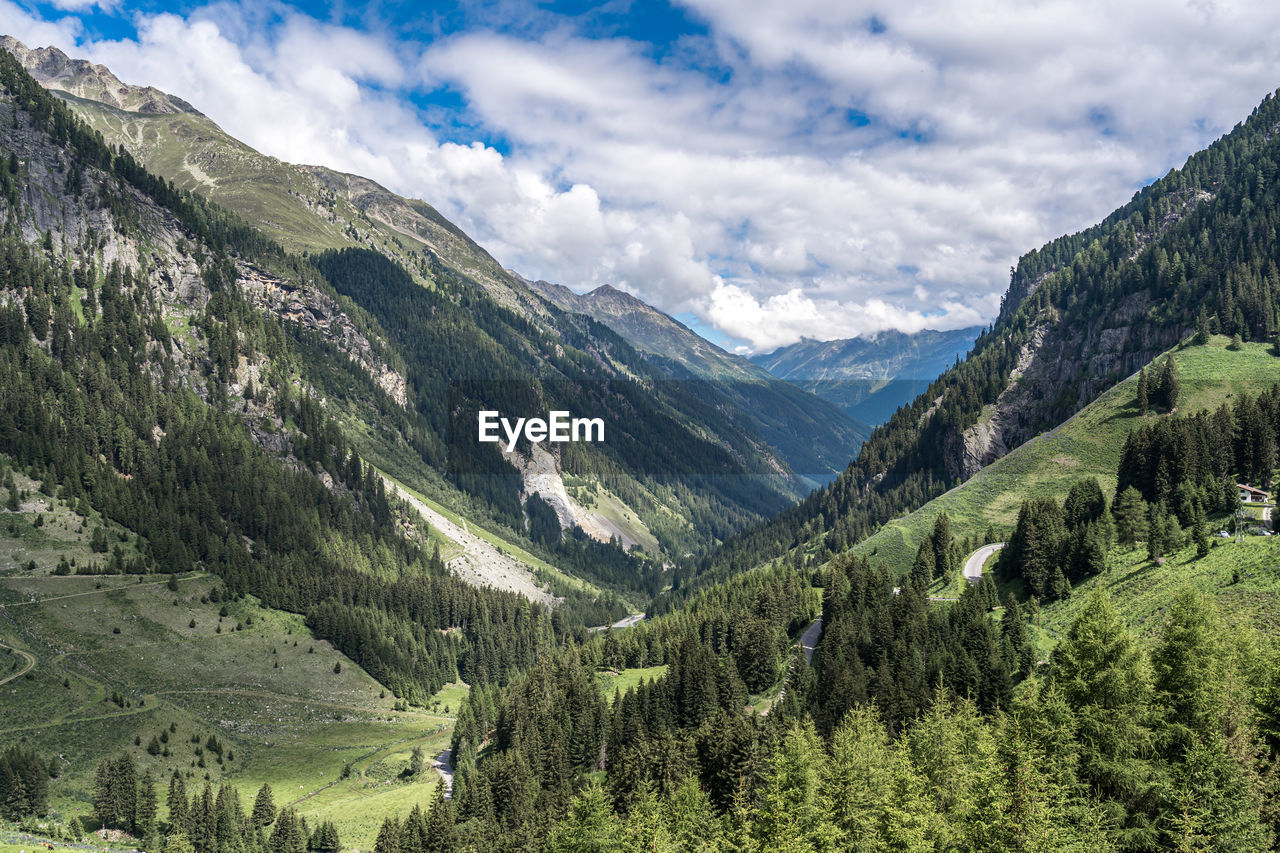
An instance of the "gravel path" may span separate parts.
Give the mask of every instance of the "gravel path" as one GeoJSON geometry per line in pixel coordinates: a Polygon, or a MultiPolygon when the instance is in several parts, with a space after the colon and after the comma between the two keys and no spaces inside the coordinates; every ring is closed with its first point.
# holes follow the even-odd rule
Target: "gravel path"
{"type": "Polygon", "coordinates": [[[433,761],[433,766],[440,775],[445,786],[445,795],[446,799],[452,798],[452,792],[454,772],[452,753],[451,749],[446,749],[439,754],[433,761]]]}

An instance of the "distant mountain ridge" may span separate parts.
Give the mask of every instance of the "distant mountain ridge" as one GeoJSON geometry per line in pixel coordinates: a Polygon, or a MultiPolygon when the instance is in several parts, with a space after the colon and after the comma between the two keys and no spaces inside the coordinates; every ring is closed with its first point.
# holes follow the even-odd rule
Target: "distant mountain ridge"
{"type": "Polygon", "coordinates": [[[844,468],[870,432],[870,426],[846,414],[833,404],[778,378],[742,356],[726,352],[675,319],[634,296],[607,284],[581,295],[562,285],[541,281],[529,281],[529,287],[563,310],[587,315],[616,332],[667,370],[673,377],[717,382],[739,405],[767,441],[778,450],[793,469],[821,482],[844,468]]]}
{"type": "Polygon", "coordinates": [[[807,338],[769,353],[753,355],[750,360],[778,377],[794,383],[830,402],[852,417],[873,426],[885,422],[899,406],[908,403],[924,390],[933,379],[966,355],[982,331],[982,327],[971,327],[956,330],[942,331],[926,329],[911,335],[890,329],[871,337],[820,341],[807,338]]]}

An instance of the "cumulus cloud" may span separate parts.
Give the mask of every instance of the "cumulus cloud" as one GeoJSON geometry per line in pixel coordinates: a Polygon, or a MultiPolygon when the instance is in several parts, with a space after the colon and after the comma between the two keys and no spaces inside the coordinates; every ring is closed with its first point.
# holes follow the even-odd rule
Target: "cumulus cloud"
{"type": "Polygon", "coordinates": [[[648,45],[622,37],[586,38],[571,19],[534,11],[505,28],[498,19],[424,42],[317,20],[284,6],[222,2],[179,15],[139,15],[136,40],[87,39],[73,15],[48,24],[0,0],[0,13],[28,44],[55,44],[106,64],[125,81],[152,84],[187,99],[242,140],[271,155],[353,171],[436,205],[509,267],[581,290],[611,282],[673,313],[687,312],[760,350],[806,337],[833,338],[894,329],[955,328],[992,319],[1017,256],[1064,232],[1087,226],[1239,120],[1278,82],[1280,6],[1218,2],[1063,0],[832,4],[824,0],[680,0],[706,31],[687,35],[659,61],[648,45]],[[442,89],[462,97],[459,110],[414,105],[442,89]],[[458,135],[458,126],[504,141],[503,151],[458,135]]]}

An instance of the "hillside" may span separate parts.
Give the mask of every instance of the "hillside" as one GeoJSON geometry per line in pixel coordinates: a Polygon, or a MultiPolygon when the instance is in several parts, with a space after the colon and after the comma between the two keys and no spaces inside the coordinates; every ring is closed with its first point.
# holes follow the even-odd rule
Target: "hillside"
{"type": "Polygon", "coordinates": [[[836,481],[776,518],[740,536],[703,560],[695,572],[705,583],[816,542],[823,561],[876,532],[881,525],[950,490],[1023,443],[1053,429],[1186,336],[1200,319],[1211,332],[1265,342],[1275,333],[1280,297],[1269,234],[1280,213],[1280,185],[1257,177],[1273,173],[1280,156],[1280,98],[1267,97],[1244,123],[1135,195],[1133,200],[1090,229],[1058,239],[1022,257],[1014,270],[997,322],[979,337],[967,358],[935,379],[926,391],[873,432],[859,456],[836,481]]]}
{"type": "MultiPolygon", "coordinates": [[[[91,794],[95,769],[102,758],[131,754],[139,772],[150,772],[165,787],[173,771],[192,772],[191,788],[230,781],[246,803],[264,782],[271,784],[280,806],[294,804],[312,823],[334,820],[346,844],[368,850],[376,835],[379,814],[428,806],[438,777],[431,771],[406,781],[395,781],[416,745],[432,757],[447,747],[454,714],[402,709],[385,688],[327,643],[313,639],[300,617],[266,609],[249,599],[221,604],[209,594],[220,586],[214,578],[198,575],[139,583],[134,578],[31,575],[0,578],[0,641],[37,656],[33,672],[6,685],[0,738],[57,758],[59,775],[51,790],[53,808],[67,815],[79,813],[91,794]],[[206,748],[211,735],[222,745],[222,756],[206,748]],[[153,738],[163,740],[155,755],[147,750],[153,738]]],[[[456,713],[459,691],[445,691],[451,702],[456,713]]]]}
{"type": "Polygon", "coordinates": [[[404,199],[365,179],[315,166],[295,166],[263,155],[234,140],[197,111],[132,111],[138,89],[120,84],[107,70],[70,60],[54,48],[29,50],[9,40],[18,57],[110,143],[124,145],[144,167],[239,214],[288,251],[321,252],[323,274],[358,327],[394,361],[410,395],[389,404],[323,356],[331,332],[323,327],[302,365],[309,383],[341,410],[338,419],[362,456],[428,496],[518,542],[525,536],[522,501],[534,491],[557,507],[561,519],[580,518],[584,532],[607,530],[620,519],[636,519],[622,540],[655,543],[669,557],[706,547],[786,506],[814,485],[804,474],[826,480],[856,452],[861,436],[830,407],[806,395],[779,394],[762,401],[716,380],[685,389],[607,328],[556,311],[424,201],[404,199]],[[469,410],[519,407],[523,416],[561,408],[606,416],[616,440],[552,456],[557,479],[591,484],[612,494],[608,511],[578,504],[567,489],[546,487],[537,470],[520,460],[450,445],[447,436],[459,431],[446,414],[448,396],[465,388],[469,410]],[[424,291],[387,300],[369,276],[392,276],[424,291]],[[449,317],[410,328],[403,321],[443,312],[449,317]],[[461,348],[477,353],[477,360],[465,364],[454,357],[461,348]],[[621,383],[630,391],[611,393],[621,383]]]}
{"type": "Polygon", "coordinates": [[[745,413],[755,427],[792,469],[823,483],[853,459],[871,428],[847,416],[833,406],[779,379],[742,357],[727,352],[698,335],[678,321],[629,294],[606,285],[584,294],[577,294],[563,286],[537,280],[529,286],[563,310],[587,315],[613,330],[638,349],[651,356],[654,364],[678,381],[712,383],[745,413]]]}
{"type": "Polygon", "coordinates": [[[943,332],[926,330],[910,334],[889,330],[870,337],[826,341],[804,340],[766,354],[755,354],[750,359],[775,376],[793,383],[830,402],[852,417],[873,426],[886,422],[900,405],[907,404],[927,388],[931,381],[966,355],[981,332],[981,326],[943,332]]]}
{"type": "MultiPolygon", "coordinates": [[[[1114,495],[1117,469],[1126,437],[1135,426],[1158,415],[1139,416],[1136,398],[1137,376],[1127,377],[1058,427],[1023,444],[956,487],[909,514],[886,523],[877,532],[858,543],[853,551],[904,575],[915,558],[921,540],[931,532],[938,513],[947,512],[955,535],[981,538],[990,525],[1003,538],[1014,526],[1022,500],[1052,496],[1062,499],[1075,481],[1088,476],[1097,477],[1107,497],[1114,495]]],[[[1216,410],[1221,404],[1246,392],[1255,397],[1280,381],[1280,361],[1266,344],[1247,343],[1238,351],[1228,350],[1229,338],[1217,335],[1205,346],[1184,345],[1166,354],[1177,362],[1182,380],[1181,414],[1216,410]]]]}

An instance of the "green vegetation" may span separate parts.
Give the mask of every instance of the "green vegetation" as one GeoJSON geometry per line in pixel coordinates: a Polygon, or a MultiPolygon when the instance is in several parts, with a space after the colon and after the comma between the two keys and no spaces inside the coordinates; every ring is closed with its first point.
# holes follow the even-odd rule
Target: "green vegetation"
{"type": "MultiPolygon", "coordinates": [[[[1053,431],[1029,441],[988,466],[956,488],[903,517],[886,523],[880,530],[856,545],[854,551],[903,574],[909,570],[920,544],[940,512],[946,512],[957,535],[981,538],[990,525],[1003,537],[1013,530],[1022,501],[1035,498],[1066,495],[1074,481],[1096,476],[1108,498],[1114,494],[1118,469],[1126,438],[1133,428],[1157,416],[1138,414],[1136,375],[1124,380],[1053,431]]],[[[1226,336],[1214,336],[1206,346],[1183,346],[1165,356],[1177,360],[1181,377],[1179,414],[1213,410],[1245,393],[1254,397],[1270,389],[1280,375],[1280,361],[1261,343],[1246,344],[1238,351],[1230,351],[1226,336]]]]}
{"type": "Polygon", "coordinates": [[[232,784],[245,802],[263,782],[270,782],[281,804],[293,804],[313,826],[332,820],[348,845],[371,847],[380,815],[429,802],[436,776],[432,773],[410,780],[399,778],[415,745],[432,757],[446,747],[463,692],[452,685],[430,700],[431,712],[404,709],[388,691],[326,643],[311,636],[299,617],[263,608],[252,599],[222,601],[217,580],[203,575],[180,578],[176,592],[164,580],[139,584],[135,578],[71,577],[15,577],[0,581],[0,592],[7,600],[0,622],[0,640],[36,654],[40,661],[30,675],[7,685],[1,739],[58,759],[59,776],[49,784],[52,807],[66,816],[78,815],[93,786],[95,768],[104,755],[129,754],[138,769],[165,783],[176,769],[197,789],[208,779],[232,784]],[[222,745],[218,755],[207,748],[211,735],[222,745]],[[332,672],[335,661],[343,662],[340,675],[332,672]],[[123,626],[116,635],[108,626],[123,626]]]}
{"type": "MultiPolygon", "coordinates": [[[[960,484],[980,461],[964,456],[975,425],[992,426],[992,415],[1001,412],[999,439],[1010,448],[1054,429],[1161,352],[1178,343],[1204,311],[1207,332],[1241,338],[1242,343],[1271,341],[1280,307],[1280,284],[1269,234],[1280,215],[1280,184],[1257,176],[1272,174],[1279,158],[1273,130],[1280,117],[1280,98],[1268,96],[1249,118],[1231,132],[1140,192],[1097,226],[1057,239],[1019,259],[995,324],[978,338],[969,357],[940,376],[925,392],[871,434],[857,458],[839,478],[792,509],[736,537],[692,567],[670,596],[672,607],[696,588],[805,547],[821,562],[873,534],[883,524],[917,508],[960,484]]],[[[890,544],[895,559],[914,554],[916,542],[890,544]]],[[[1064,464],[1090,465],[1090,459],[1067,450],[1064,464]]],[[[1189,377],[1183,371],[1182,394],[1188,394],[1189,377]]],[[[1005,511],[1014,516],[1019,497],[1005,511]]]]}

